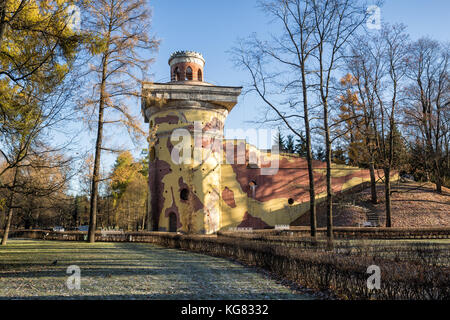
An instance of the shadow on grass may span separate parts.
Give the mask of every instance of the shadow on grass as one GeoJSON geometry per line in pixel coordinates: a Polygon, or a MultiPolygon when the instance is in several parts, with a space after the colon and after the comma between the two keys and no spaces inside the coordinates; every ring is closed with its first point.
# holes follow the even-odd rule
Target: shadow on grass
{"type": "Polygon", "coordinates": [[[253,300],[257,299],[272,300],[295,300],[310,299],[309,297],[300,295],[294,299],[292,294],[286,294],[275,292],[264,292],[257,294],[214,294],[214,293],[202,295],[194,294],[144,294],[122,295],[73,295],[69,296],[59,295],[54,295],[35,297],[20,296],[11,298],[7,297],[0,297],[0,300],[253,300]],[[270,298],[275,296],[278,298],[270,298]]]}
{"type": "Polygon", "coordinates": [[[287,292],[272,280],[253,269],[222,258],[173,249],[169,249],[151,244],[127,243],[97,243],[92,245],[78,242],[67,242],[63,243],[34,241],[33,242],[19,241],[12,241],[8,250],[0,251],[0,279],[10,283],[14,286],[19,285],[20,290],[12,289],[12,297],[0,296],[0,299],[15,300],[96,300],[100,299],[111,300],[146,300],[239,299],[311,299],[310,295],[295,290],[287,292]],[[81,269],[81,277],[94,285],[91,292],[62,292],[45,291],[55,285],[63,287],[68,276],[65,269],[70,265],[78,265],[81,269]],[[33,282],[33,296],[29,296],[22,285],[33,282]],[[148,284],[155,285],[154,292],[145,288],[148,284]],[[42,290],[39,296],[34,295],[35,289],[42,290]],[[52,260],[58,260],[57,265],[52,265],[52,260]],[[102,295],[102,290],[112,290],[102,295]]]}

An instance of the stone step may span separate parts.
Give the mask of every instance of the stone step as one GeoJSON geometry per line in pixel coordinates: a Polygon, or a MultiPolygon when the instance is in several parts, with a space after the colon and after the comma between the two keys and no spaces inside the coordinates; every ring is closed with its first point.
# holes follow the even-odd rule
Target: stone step
{"type": "Polygon", "coordinates": [[[378,226],[380,225],[380,221],[379,216],[377,213],[371,212],[366,212],[367,222],[371,224],[373,226],[378,226]]]}

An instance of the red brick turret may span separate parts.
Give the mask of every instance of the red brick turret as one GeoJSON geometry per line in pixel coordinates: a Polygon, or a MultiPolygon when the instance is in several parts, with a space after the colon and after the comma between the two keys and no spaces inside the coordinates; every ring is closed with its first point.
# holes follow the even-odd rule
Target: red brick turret
{"type": "Polygon", "coordinates": [[[171,82],[188,81],[204,81],[204,75],[203,71],[205,63],[203,56],[199,53],[192,51],[177,51],[170,56],[169,62],[171,73],[171,82]]]}

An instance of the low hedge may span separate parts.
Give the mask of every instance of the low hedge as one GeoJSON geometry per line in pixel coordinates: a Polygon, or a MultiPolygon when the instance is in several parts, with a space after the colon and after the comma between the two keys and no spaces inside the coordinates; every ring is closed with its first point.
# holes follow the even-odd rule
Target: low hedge
{"type": "Polygon", "coordinates": [[[266,269],[282,277],[296,282],[304,286],[321,290],[330,290],[341,298],[352,299],[450,299],[448,286],[450,272],[449,268],[412,263],[406,261],[400,262],[369,256],[356,256],[343,255],[325,251],[306,251],[299,248],[293,248],[240,239],[202,239],[184,236],[179,238],[179,248],[192,251],[211,254],[223,257],[229,257],[245,263],[266,269]],[[369,276],[366,272],[369,265],[378,265],[381,269],[381,289],[372,291],[367,288],[367,280],[369,276]]]}
{"type": "MultiPolygon", "coordinates": [[[[372,227],[334,227],[333,232],[334,238],[339,239],[450,239],[450,227],[400,228],[372,227]]],[[[285,235],[308,236],[310,235],[310,231],[309,227],[291,227],[287,230],[278,230],[274,229],[268,230],[253,230],[249,232],[222,231],[217,234],[221,235],[234,234],[253,234],[257,236],[270,235],[285,235]]],[[[320,228],[316,230],[319,237],[324,237],[326,233],[326,228],[320,228]]]]}

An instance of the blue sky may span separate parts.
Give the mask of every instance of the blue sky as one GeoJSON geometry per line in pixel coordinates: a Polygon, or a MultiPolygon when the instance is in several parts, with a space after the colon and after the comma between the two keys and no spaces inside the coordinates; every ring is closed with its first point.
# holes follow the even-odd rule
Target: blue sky
{"type": "MultiPolygon", "coordinates": [[[[151,69],[154,74],[153,81],[169,82],[169,67],[167,63],[170,54],[177,50],[194,50],[202,53],[206,59],[205,74],[205,81],[220,85],[240,86],[248,82],[247,74],[235,69],[227,51],[231,49],[239,37],[245,37],[254,32],[262,36],[271,32],[272,26],[268,22],[268,18],[258,9],[256,0],[155,0],[150,2],[153,9],[153,31],[162,42],[154,64],[151,69]]],[[[382,20],[391,23],[401,22],[408,26],[408,31],[412,39],[416,39],[426,35],[442,41],[450,41],[450,0],[385,0],[385,4],[381,9],[382,20]]],[[[246,121],[254,119],[254,114],[264,107],[262,103],[252,97],[241,98],[238,104],[229,115],[225,128],[244,128],[250,126],[246,121]]]]}
{"type": "MultiPolygon", "coordinates": [[[[235,44],[237,39],[247,36],[254,32],[263,37],[271,32],[273,26],[269,23],[267,16],[258,9],[256,0],[150,0],[149,3],[153,10],[152,29],[157,38],[162,39],[159,51],[154,57],[157,61],[149,68],[152,74],[151,81],[160,82],[170,81],[168,59],[171,53],[178,50],[191,50],[201,52],[206,59],[205,74],[205,81],[218,85],[233,86],[241,86],[248,82],[247,74],[234,68],[228,52],[235,44]]],[[[412,39],[417,39],[427,35],[437,40],[444,41],[450,41],[450,0],[385,0],[385,4],[381,9],[382,20],[391,23],[404,23],[412,39]]],[[[265,106],[253,96],[241,96],[239,102],[229,115],[224,130],[251,127],[248,121],[255,120],[255,115],[264,110],[265,106]]],[[[125,132],[116,131],[111,138],[133,148],[125,132]]],[[[116,155],[103,153],[103,168],[108,170],[114,162],[116,155]]],[[[85,141],[93,144],[95,136],[92,132],[85,141]]],[[[140,103],[130,108],[135,110],[136,115],[140,114],[140,103]]],[[[139,156],[139,149],[144,148],[144,144],[134,149],[134,155],[139,156]]],[[[143,118],[139,116],[143,124],[143,118]]]]}

